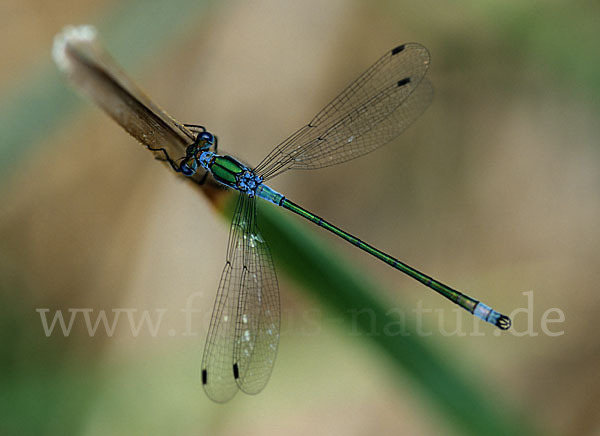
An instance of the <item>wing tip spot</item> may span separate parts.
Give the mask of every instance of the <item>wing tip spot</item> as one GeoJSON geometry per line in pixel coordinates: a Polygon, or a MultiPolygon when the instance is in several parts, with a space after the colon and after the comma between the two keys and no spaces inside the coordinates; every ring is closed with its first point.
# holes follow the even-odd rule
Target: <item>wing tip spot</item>
{"type": "Polygon", "coordinates": [[[391,53],[392,56],[397,55],[395,54],[399,53],[405,49],[405,44],[402,44],[393,49],[391,53]]]}
{"type": "Polygon", "coordinates": [[[409,77],[405,77],[407,78],[402,79],[397,82],[397,86],[400,87],[405,85],[411,82],[411,79],[409,77]]]}
{"type": "Polygon", "coordinates": [[[202,384],[205,385],[207,384],[207,371],[208,370],[204,369],[202,371],[202,384]]]}
{"type": "Polygon", "coordinates": [[[238,364],[236,363],[234,363],[233,368],[233,374],[235,379],[239,379],[239,371],[238,364]]]}

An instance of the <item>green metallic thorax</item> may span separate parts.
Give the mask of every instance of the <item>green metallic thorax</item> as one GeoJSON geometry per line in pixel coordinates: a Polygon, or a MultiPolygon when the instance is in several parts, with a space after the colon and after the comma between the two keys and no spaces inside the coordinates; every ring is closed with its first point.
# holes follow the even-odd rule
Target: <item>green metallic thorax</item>
{"type": "Polygon", "coordinates": [[[216,180],[232,188],[236,188],[236,176],[246,170],[246,166],[229,156],[215,155],[211,162],[209,164],[209,169],[216,180]]]}

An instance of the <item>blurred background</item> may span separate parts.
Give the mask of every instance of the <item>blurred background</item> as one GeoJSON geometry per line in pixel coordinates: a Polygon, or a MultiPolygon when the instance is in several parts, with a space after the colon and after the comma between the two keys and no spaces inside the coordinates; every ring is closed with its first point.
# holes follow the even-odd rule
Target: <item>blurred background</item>
{"type": "Polygon", "coordinates": [[[282,140],[305,123],[383,53],[402,42],[418,41],[430,49],[432,61],[428,76],[437,91],[431,108],[397,140],[376,152],[343,165],[312,172],[290,172],[274,180],[272,186],[296,202],[389,253],[513,317],[513,330],[502,333],[475,320],[426,288],[324,232],[304,225],[359,273],[379,284],[390,309],[422,318],[418,338],[441,364],[452,366],[484,394],[502,419],[522,427],[524,434],[600,435],[600,340],[593,329],[598,309],[600,180],[598,143],[600,106],[599,3],[590,1],[457,1],[234,1],[82,0],[76,1],[0,0],[0,174],[2,178],[0,216],[0,433],[5,434],[197,434],[460,435],[470,431],[452,420],[411,375],[400,372],[386,354],[283,274],[279,274],[282,299],[282,335],[276,366],[267,388],[255,398],[240,394],[226,405],[214,405],[204,394],[197,379],[204,340],[225,255],[228,225],[197,192],[154,161],[148,152],[89,101],[76,94],[51,62],[52,37],[68,24],[94,24],[112,55],[151,98],[179,121],[202,124],[219,136],[219,147],[254,165],[282,140]]]}

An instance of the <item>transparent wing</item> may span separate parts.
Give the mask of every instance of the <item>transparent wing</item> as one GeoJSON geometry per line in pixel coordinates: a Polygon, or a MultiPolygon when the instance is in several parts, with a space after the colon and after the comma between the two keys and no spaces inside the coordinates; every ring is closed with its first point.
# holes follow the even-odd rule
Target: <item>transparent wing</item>
{"type": "Polygon", "coordinates": [[[425,47],[416,43],[407,43],[388,52],[351,84],[337,97],[315,116],[313,120],[279,145],[255,168],[255,172],[267,180],[289,169],[312,169],[325,167],[344,162],[363,155],[379,147],[398,135],[406,128],[424,111],[431,101],[431,86],[427,84],[427,90],[420,93],[414,93],[420,86],[429,66],[429,53],[425,47]]]}
{"type": "Polygon", "coordinates": [[[243,248],[243,232],[242,221],[247,204],[244,200],[245,196],[239,196],[230,230],[226,262],[219,285],[205,345],[202,363],[202,381],[205,392],[211,399],[217,402],[225,402],[232,398],[238,391],[238,387],[234,377],[232,368],[236,318],[242,278],[243,248]]]}
{"type": "Polygon", "coordinates": [[[280,320],[280,305],[277,279],[269,250],[256,225],[256,203],[254,199],[248,199],[250,206],[247,211],[247,217],[245,221],[248,225],[244,234],[244,264],[242,272],[242,280],[236,325],[234,349],[234,364],[237,368],[237,383],[240,389],[248,394],[256,394],[264,388],[270,376],[274,363],[279,342],[280,320]]]}
{"type": "Polygon", "coordinates": [[[248,393],[257,393],[266,385],[274,363],[279,339],[280,315],[278,286],[271,258],[267,247],[256,225],[255,199],[240,194],[230,231],[226,264],[220,282],[204,351],[202,366],[202,381],[205,392],[215,402],[226,402],[234,396],[239,388],[248,393]]]}

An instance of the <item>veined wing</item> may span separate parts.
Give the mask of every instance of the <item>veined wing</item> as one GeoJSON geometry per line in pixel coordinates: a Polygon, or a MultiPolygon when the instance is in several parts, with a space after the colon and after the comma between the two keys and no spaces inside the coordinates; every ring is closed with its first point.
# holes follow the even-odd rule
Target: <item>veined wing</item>
{"type": "Polygon", "coordinates": [[[245,222],[248,223],[243,236],[244,250],[244,261],[242,283],[236,320],[236,326],[233,358],[234,362],[234,374],[239,388],[247,394],[255,394],[261,391],[267,383],[273,368],[278,346],[280,331],[280,305],[278,285],[273,262],[267,245],[259,231],[256,222],[256,202],[254,198],[247,200],[249,205],[245,222]]]}
{"type": "Polygon", "coordinates": [[[240,194],[236,208],[230,231],[226,264],[221,278],[205,347],[202,365],[202,382],[205,391],[210,398],[217,402],[225,402],[232,398],[239,388],[248,393],[257,393],[266,385],[274,363],[279,339],[280,317],[279,296],[277,282],[269,251],[256,225],[256,212],[255,199],[240,194]]]}
{"type": "Polygon", "coordinates": [[[427,84],[427,91],[416,93],[428,68],[430,57],[426,48],[416,43],[407,43],[388,52],[351,84],[337,97],[315,116],[313,120],[279,145],[255,168],[255,172],[266,180],[289,169],[311,169],[320,168],[344,162],[366,154],[384,144],[400,133],[424,111],[431,101],[431,86],[427,84]],[[395,121],[399,126],[392,126],[395,121]]]}

